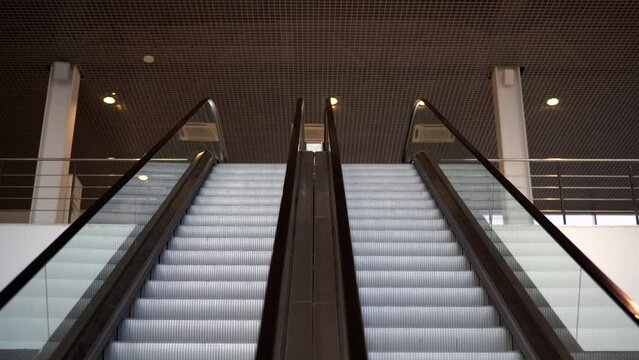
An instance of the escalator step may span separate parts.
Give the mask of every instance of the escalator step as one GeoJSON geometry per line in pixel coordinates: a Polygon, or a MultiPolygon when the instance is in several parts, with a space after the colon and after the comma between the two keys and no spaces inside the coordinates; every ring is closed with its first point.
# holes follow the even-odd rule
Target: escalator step
{"type": "Polygon", "coordinates": [[[161,256],[160,264],[173,265],[270,265],[271,251],[209,251],[165,250],[161,256]]]}
{"type": "Polygon", "coordinates": [[[442,219],[429,220],[415,219],[352,219],[349,221],[351,230],[443,230],[447,229],[447,223],[442,219]]]}
{"type": "Polygon", "coordinates": [[[203,205],[192,205],[187,213],[194,215],[239,215],[248,216],[252,215],[275,214],[279,213],[279,206],[273,205],[257,205],[235,206],[231,205],[227,206],[203,205]]]}
{"type": "Polygon", "coordinates": [[[364,288],[372,288],[376,287],[383,288],[390,288],[394,287],[401,288],[418,288],[422,287],[437,288],[466,288],[477,287],[478,283],[474,273],[471,271],[390,271],[386,270],[380,271],[369,271],[357,270],[357,281],[359,285],[364,288]]]}
{"type": "Polygon", "coordinates": [[[353,242],[388,242],[386,243],[398,242],[452,242],[454,238],[451,232],[446,230],[419,231],[417,230],[412,231],[406,230],[385,231],[365,230],[351,230],[351,237],[353,242]]]}
{"type": "Polygon", "coordinates": [[[355,200],[358,199],[371,200],[394,199],[394,200],[403,199],[420,200],[418,199],[426,200],[430,200],[432,199],[428,193],[421,191],[417,192],[401,191],[391,191],[387,190],[384,192],[358,191],[351,191],[346,194],[346,198],[355,200]]]}
{"type": "Polygon", "coordinates": [[[447,328],[429,328],[425,329],[407,328],[369,328],[365,329],[368,350],[374,352],[395,352],[399,351],[406,352],[484,352],[507,351],[512,349],[511,336],[505,328],[457,328],[453,329],[447,328]]]}
{"type": "Polygon", "coordinates": [[[384,209],[374,209],[354,208],[348,210],[349,219],[442,219],[441,215],[438,209],[384,209]]]}
{"type": "Polygon", "coordinates": [[[119,337],[122,341],[133,342],[165,342],[174,343],[187,342],[200,343],[204,342],[213,343],[252,343],[256,342],[259,329],[259,321],[251,320],[218,320],[214,321],[202,320],[149,320],[127,319],[122,322],[120,328],[119,337]]]}
{"type": "Polygon", "coordinates": [[[169,242],[168,249],[173,250],[177,250],[200,251],[198,250],[209,251],[249,250],[260,251],[272,251],[273,239],[269,238],[207,238],[185,237],[173,237],[169,242]]]}
{"type": "Polygon", "coordinates": [[[172,360],[179,359],[200,360],[217,359],[240,360],[246,360],[253,359],[256,349],[256,344],[238,344],[186,343],[139,343],[113,342],[107,348],[104,355],[105,360],[116,360],[120,359],[135,360],[172,360]]]}
{"type": "Polygon", "coordinates": [[[482,307],[373,307],[362,307],[362,314],[364,321],[369,328],[419,328],[426,324],[435,328],[474,328],[495,327],[499,327],[499,317],[497,311],[491,306],[484,306],[482,307]]]}
{"type": "Polygon", "coordinates": [[[138,319],[146,319],[207,320],[261,320],[263,300],[240,300],[236,299],[228,300],[194,299],[137,299],[131,309],[131,317],[138,319]]]}
{"type": "Polygon", "coordinates": [[[186,214],[182,220],[182,225],[189,226],[205,226],[209,225],[218,226],[276,226],[278,217],[277,215],[271,215],[257,214],[248,216],[236,215],[202,215],[186,214]]]}
{"type": "Polygon", "coordinates": [[[266,276],[264,276],[264,281],[221,281],[217,282],[211,281],[159,281],[155,280],[147,281],[143,288],[141,295],[145,298],[160,299],[261,299],[264,293],[266,285],[266,276]]]}
{"type": "Polygon", "coordinates": [[[248,265],[175,265],[157,264],[152,273],[152,279],[164,281],[266,281],[268,274],[268,266],[248,265]]]}
{"type": "Polygon", "coordinates": [[[182,237],[224,237],[228,238],[251,237],[266,237],[273,238],[275,234],[275,226],[260,226],[262,227],[254,226],[245,227],[237,226],[196,226],[180,225],[176,231],[176,235],[182,237]]]}
{"type": "Polygon", "coordinates": [[[428,353],[412,352],[370,352],[368,358],[371,360],[524,360],[524,358],[519,352],[434,352],[428,353]]]}
{"type": "Polygon", "coordinates": [[[344,165],[345,188],[358,288],[369,359],[523,359],[513,349],[511,335],[502,325],[497,311],[490,301],[444,219],[435,202],[412,165],[391,166],[385,165],[344,165]]]}
{"type": "Polygon", "coordinates": [[[234,206],[243,205],[248,206],[255,205],[278,206],[281,198],[277,196],[248,197],[232,196],[219,196],[199,196],[194,199],[194,204],[199,205],[219,205],[226,206],[224,205],[234,206]]]}
{"type": "Polygon", "coordinates": [[[362,306],[453,306],[457,307],[462,306],[482,306],[488,304],[488,299],[483,289],[478,287],[476,288],[376,288],[360,287],[359,292],[362,306]]]}
{"type": "Polygon", "coordinates": [[[423,242],[353,242],[353,251],[355,256],[375,255],[404,256],[450,256],[461,255],[461,249],[458,244],[451,242],[433,242],[429,243],[423,242]]]}
{"type": "Polygon", "coordinates": [[[469,269],[469,265],[467,259],[462,256],[355,256],[355,265],[357,270],[374,270],[397,271],[461,271],[469,269]]]}

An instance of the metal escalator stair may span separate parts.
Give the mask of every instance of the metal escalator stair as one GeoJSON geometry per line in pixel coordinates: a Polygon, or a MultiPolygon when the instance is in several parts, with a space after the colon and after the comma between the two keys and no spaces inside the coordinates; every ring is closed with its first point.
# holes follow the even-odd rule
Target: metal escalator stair
{"type": "Polygon", "coordinates": [[[254,357],[262,313],[262,308],[286,165],[220,164],[214,167],[153,270],[139,297],[132,305],[129,316],[120,325],[116,340],[105,349],[105,359],[250,359],[254,357]]]}
{"type": "Polygon", "coordinates": [[[501,326],[499,314],[491,304],[443,217],[415,169],[412,165],[352,165],[343,165],[346,195],[365,335],[369,358],[375,360],[398,359],[402,360],[441,359],[447,360],[480,359],[514,360],[523,358],[513,347],[512,337],[507,329],[501,326]]]}

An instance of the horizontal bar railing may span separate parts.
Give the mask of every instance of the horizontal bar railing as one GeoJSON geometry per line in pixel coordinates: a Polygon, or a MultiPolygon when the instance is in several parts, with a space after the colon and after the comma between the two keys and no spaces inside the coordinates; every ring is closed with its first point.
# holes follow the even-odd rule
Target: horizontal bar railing
{"type": "MultiPolygon", "coordinates": [[[[87,209],[121,178],[129,167],[139,161],[141,158],[117,158],[113,157],[103,158],[0,158],[0,214],[11,212],[29,213],[20,220],[11,217],[12,222],[28,221],[32,214],[38,212],[49,212],[66,213],[70,215],[64,217],[67,224],[73,220],[72,214],[81,212],[87,209]],[[69,173],[35,173],[38,165],[45,162],[52,163],[64,162],[69,164],[69,173]],[[38,200],[57,200],[65,204],[56,209],[42,208],[38,200]],[[60,179],[60,185],[36,185],[38,178],[60,179]],[[67,196],[43,196],[37,194],[42,191],[55,192],[63,193],[67,196]],[[103,169],[102,173],[96,172],[96,168],[103,169]],[[81,186],[81,191],[76,184],[76,180],[81,186]],[[79,204],[79,207],[73,208],[74,204],[79,204]]],[[[153,163],[178,162],[187,161],[187,158],[163,158],[153,159],[153,163]]],[[[156,187],[146,186],[150,189],[156,187]]]]}
{"type": "MultiPolygon", "coordinates": [[[[639,159],[586,158],[582,159],[568,158],[502,158],[486,159],[494,165],[502,163],[526,163],[530,166],[538,165],[545,168],[542,170],[531,168],[530,178],[532,182],[533,202],[543,213],[560,213],[564,216],[563,224],[566,225],[566,215],[579,213],[635,215],[635,224],[639,225],[639,206],[637,198],[639,191],[639,174],[635,174],[633,169],[639,169],[639,159]],[[560,169],[573,165],[571,170],[560,169]]],[[[477,162],[477,159],[441,159],[442,162],[477,162]]],[[[508,179],[521,178],[521,176],[507,175],[508,179]]]]}

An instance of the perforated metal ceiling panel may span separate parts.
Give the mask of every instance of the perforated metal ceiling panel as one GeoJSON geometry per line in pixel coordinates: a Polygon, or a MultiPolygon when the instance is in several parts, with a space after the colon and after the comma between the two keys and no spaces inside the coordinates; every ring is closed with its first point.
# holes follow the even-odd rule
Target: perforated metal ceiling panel
{"type": "Polygon", "coordinates": [[[139,156],[203,97],[213,97],[219,108],[232,161],[284,162],[288,133],[296,97],[306,98],[306,119],[319,122],[321,99],[331,95],[339,96],[337,118],[345,162],[398,162],[412,104],[416,97],[427,97],[488,156],[496,156],[494,120],[489,76],[492,66],[514,64],[525,67],[523,83],[531,157],[638,157],[639,29],[639,1],[259,1],[143,1],[135,0],[85,1],[4,0],[0,4],[0,156],[36,157],[48,78],[47,65],[56,60],[67,60],[79,65],[82,75],[73,157],[139,156]],[[101,103],[102,96],[113,91],[117,92],[125,108],[121,111],[101,103]],[[549,95],[561,98],[558,109],[547,109],[542,105],[549,95]],[[156,56],[155,64],[142,63],[144,54],[156,56]]]}

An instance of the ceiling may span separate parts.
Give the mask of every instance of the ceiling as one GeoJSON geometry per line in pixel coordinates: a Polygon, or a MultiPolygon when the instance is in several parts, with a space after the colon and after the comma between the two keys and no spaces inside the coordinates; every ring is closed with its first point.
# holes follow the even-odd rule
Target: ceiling
{"type": "Polygon", "coordinates": [[[306,98],[306,121],[319,122],[322,99],[332,94],[340,98],[336,119],[345,162],[398,162],[413,102],[418,97],[426,97],[488,157],[496,156],[494,116],[489,75],[495,65],[522,65],[523,93],[531,157],[606,158],[639,158],[639,1],[514,1],[416,1],[398,0],[376,1],[257,1],[235,0],[211,1],[148,1],[132,0],[88,1],[3,0],[0,7],[0,157],[36,157],[48,82],[48,66],[55,60],[66,60],[78,65],[82,74],[72,157],[139,157],[202,98],[211,97],[219,108],[231,162],[284,162],[289,128],[297,96],[306,98]],[[116,91],[125,109],[120,111],[101,102],[102,96],[116,91]],[[562,100],[557,108],[547,109],[543,102],[552,95],[562,100]],[[156,56],[153,65],[141,61],[145,54],[156,56]]]}

